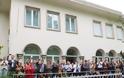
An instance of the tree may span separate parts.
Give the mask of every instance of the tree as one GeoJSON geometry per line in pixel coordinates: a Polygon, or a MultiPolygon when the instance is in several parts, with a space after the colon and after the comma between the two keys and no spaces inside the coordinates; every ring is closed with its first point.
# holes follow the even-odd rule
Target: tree
{"type": "Polygon", "coordinates": [[[0,53],[1,55],[1,50],[3,47],[4,46],[0,44],[0,53]]]}

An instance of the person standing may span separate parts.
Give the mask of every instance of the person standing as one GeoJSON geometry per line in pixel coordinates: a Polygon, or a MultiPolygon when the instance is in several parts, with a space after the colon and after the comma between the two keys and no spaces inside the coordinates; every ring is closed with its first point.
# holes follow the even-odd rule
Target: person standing
{"type": "Polygon", "coordinates": [[[103,74],[103,63],[101,59],[97,64],[97,69],[99,73],[99,74],[103,74]]]}
{"type": "Polygon", "coordinates": [[[38,78],[38,60],[33,60],[33,63],[32,63],[34,67],[34,68],[35,72],[34,70],[35,76],[35,78],[38,78]]]}
{"type": "Polygon", "coordinates": [[[72,65],[68,60],[66,65],[65,68],[67,72],[68,77],[70,77],[72,74],[72,65]]]}
{"type": "Polygon", "coordinates": [[[16,74],[18,74],[17,78],[24,78],[24,69],[22,65],[23,64],[19,62],[16,66],[16,74]]]}
{"type": "Polygon", "coordinates": [[[51,60],[48,60],[47,63],[45,72],[48,73],[50,73],[50,74],[46,74],[46,78],[51,77],[51,70],[52,69],[51,60]]]}
{"type": "Polygon", "coordinates": [[[38,63],[38,73],[39,73],[41,74],[37,76],[40,78],[41,78],[46,75],[43,74],[47,71],[45,71],[46,69],[46,63],[45,65],[43,60],[40,60],[38,63]]]}
{"type": "Polygon", "coordinates": [[[33,66],[30,60],[28,60],[24,66],[25,76],[25,78],[34,78],[34,71],[35,71],[33,66]]]}
{"type": "Polygon", "coordinates": [[[81,67],[81,66],[78,62],[75,62],[74,66],[73,64],[73,72],[74,74],[72,75],[76,76],[80,75],[81,67]]]}
{"type": "Polygon", "coordinates": [[[2,73],[1,71],[2,77],[6,77],[8,73],[8,60],[7,62],[6,57],[4,57],[3,60],[0,65],[1,65],[1,67],[2,73]]]}
{"type": "Polygon", "coordinates": [[[83,65],[85,75],[88,74],[90,74],[90,64],[86,59],[83,65]]]}
{"type": "Polygon", "coordinates": [[[2,77],[2,69],[1,62],[2,64],[2,59],[0,57],[0,78],[2,77]]]}
{"type": "Polygon", "coordinates": [[[52,73],[52,78],[57,77],[58,76],[58,72],[59,68],[57,64],[54,62],[52,66],[52,69],[51,70],[53,74],[52,73]]]}
{"type": "Polygon", "coordinates": [[[15,74],[16,72],[15,73],[16,69],[17,61],[15,59],[13,54],[11,57],[11,60],[8,61],[9,73],[11,75],[15,74]]]}

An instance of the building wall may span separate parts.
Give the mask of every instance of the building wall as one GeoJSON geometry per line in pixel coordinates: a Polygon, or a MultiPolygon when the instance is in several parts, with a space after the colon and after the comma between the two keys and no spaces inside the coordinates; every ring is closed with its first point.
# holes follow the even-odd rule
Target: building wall
{"type": "Polygon", "coordinates": [[[4,13],[0,12],[0,45],[3,45],[3,48],[1,50],[0,58],[5,56],[8,55],[8,39],[9,35],[8,37],[9,24],[9,15],[6,13],[4,13]]]}
{"type": "Polygon", "coordinates": [[[95,20],[101,21],[104,31],[105,31],[105,23],[112,23],[114,26],[114,30],[116,33],[116,25],[118,25],[120,24],[114,21],[92,14],[81,11],[76,11],[70,8],[61,7],[61,6],[52,5],[42,2],[42,0],[36,0],[38,1],[32,0],[12,0],[11,8],[11,12],[10,25],[11,26],[10,31],[11,35],[10,38],[10,42],[9,46],[10,48],[9,52],[13,54],[19,53],[23,53],[25,46],[31,43],[37,44],[41,49],[42,50],[42,54],[46,55],[47,54],[47,50],[50,46],[55,45],[62,49],[62,55],[66,55],[67,50],[71,47],[75,47],[79,49],[80,55],[85,56],[86,59],[91,59],[92,56],[95,56],[96,50],[101,49],[103,49],[106,53],[110,51],[110,50],[114,50],[119,53],[122,49],[123,52],[124,43],[122,43],[122,41],[117,40],[116,35],[115,33],[115,39],[107,39],[105,35],[105,32],[102,34],[104,34],[103,38],[93,36],[93,32],[92,21],[95,20]],[[29,28],[24,26],[24,20],[25,6],[29,6],[33,7],[40,8],[41,14],[41,20],[40,29],[29,28]],[[47,25],[46,20],[47,14],[47,10],[55,11],[56,12],[60,12],[60,20],[61,32],[51,31],[47,30],[47,25]],[[72,15],[77,16],[78,32],[78,34],[66,33],[65,28],[65,14],[69,14],[72,15]]]}

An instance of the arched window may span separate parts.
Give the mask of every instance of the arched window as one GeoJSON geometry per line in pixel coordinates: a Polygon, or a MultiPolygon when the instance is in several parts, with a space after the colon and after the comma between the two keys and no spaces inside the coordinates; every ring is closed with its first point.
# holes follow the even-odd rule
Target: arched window
{"type": "Polygon", "coordinates": [[[104,50],[100,49],[96,51],[96,56],[104,56],[104,50]]]}
{"type": "Polygon", "coordinates": [[[96,51],[96,57],[95,55],[96,59],[95,57],[95,62],[99,62],[99,61],[104,59],[105,52],[103,51],[105,50],[99,49],[96,51]]]}
{"type": "Polygon", "coordinates": [[[77,57],[79,56],[79,50],[77,48],[73,47],[69,48],[67,51],[67,55],[66,60],[72,62],[70,63],[75,63],[73,62],[77,61],[77,57]]]}
{"type": "Polygon", "coordinates": [[[24,61],[25,61],[31,58],[35,60],[39,59],[40,58],[41,50],[39,46],[35,44],[30,44],[26,46],[24,50],[24,61]]]}
{"type": "Polygon", "coordinates": [[[116,51],[114,50],[110,50],[108,55],[109,57],[109,61],[111,61],[115,59],[116,59],[116,51]]]}
{"type": "Polygon", "coordinates": [[[48,48],[47,53],[47,60],[51,60],[53,62],[59,63],[61,53],[61,49],[57,46],[52,46],[48,48]]]}

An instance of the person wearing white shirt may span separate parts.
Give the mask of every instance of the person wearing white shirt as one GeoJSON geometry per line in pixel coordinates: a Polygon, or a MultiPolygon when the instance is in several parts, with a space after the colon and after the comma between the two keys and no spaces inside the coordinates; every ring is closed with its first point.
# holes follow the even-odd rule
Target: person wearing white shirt
{"type": "Polygon", "coordinates": [[[101,59],[97,64],[97,69],[101,75],[102,73],[103,75],[103,61],[101,59]]]}
{"type": "Polygon", "coordinates": [[[72,74],[72,66],[70,62],[68,60],[67,63],[65,67],[67,72],[67,75],[70,77],[72,74]]]}
{"type": "Polygon", "coordinates": [[[73,75],[75,76],[80,75],[81,70],[81,66],[82,65],[78,64],[78,62],[75,62],[74,66],[73,64],[73,70],[74,74],[73,75]]]}

